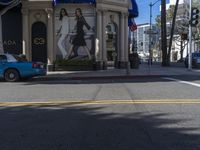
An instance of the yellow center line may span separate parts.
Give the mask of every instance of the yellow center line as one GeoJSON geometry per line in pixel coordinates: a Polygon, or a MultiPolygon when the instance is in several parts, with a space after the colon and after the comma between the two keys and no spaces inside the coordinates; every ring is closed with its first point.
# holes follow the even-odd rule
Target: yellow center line
{"type": "Polygon", "coordinates": [[[55,106],[60,105],[80,105],[78,106],[87,105],[102,105],[127,104],[163,104],[200,104],[200,99],[162,99],[160,100],[76,100],[70,101],[72,100],[58,101],[52,101],[44,102],[46,101],[38,102],[0,102],[0,105],[1,107],[6,106],[55,106]]]}

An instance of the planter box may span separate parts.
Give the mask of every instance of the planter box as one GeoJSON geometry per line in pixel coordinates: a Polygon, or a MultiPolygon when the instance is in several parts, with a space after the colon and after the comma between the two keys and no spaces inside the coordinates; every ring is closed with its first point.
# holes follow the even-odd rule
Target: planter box
{"type": "Polygon", "coordinates": [[[57,71],[80,71],[95,70],[95,62],[92,60],[85,60],[77,59],[75,60],[59,60],[55,61],[54,66],[54,70],[57,71]]]}
{"type": "Polygon", "coordinates": [[[92,65],[84,66],[79,65],[81,66],[75,65],[77,66],[56,66],[54,67],[54,71],[83,71],[94,70],[94,68],[92,65]]]}

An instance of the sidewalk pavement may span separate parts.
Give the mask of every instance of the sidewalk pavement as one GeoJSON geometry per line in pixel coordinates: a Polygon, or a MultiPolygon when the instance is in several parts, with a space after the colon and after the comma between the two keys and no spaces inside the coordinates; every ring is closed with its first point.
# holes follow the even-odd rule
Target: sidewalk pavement
{"type": "Polygon", "coordinates": [[[195,69],[189,70],[182,65],[178,64],[174,64],[169,67],[162,67],[160,63],[157,63],[150,66],[147,64],[140,64],[139,69],[109,69],[105,70],[89,71],[61,71],[49,72],[47,73],[47,77],[62,77],[72,79],[89,79],[108,78],[120,78],[124,77],[128,78],[137,77],[149,77],[164,76],[183,75],[200,75],[200,69],[195,69]]]}

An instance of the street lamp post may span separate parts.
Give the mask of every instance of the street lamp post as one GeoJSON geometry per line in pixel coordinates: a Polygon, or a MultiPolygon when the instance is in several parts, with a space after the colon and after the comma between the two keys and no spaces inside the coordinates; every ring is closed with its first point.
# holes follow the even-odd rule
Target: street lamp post
{"type": "Polygon", "coordinates": [[[160,1],[160,0],[155,1],[157,2],[152,3],[152,2],[149,4],[150,8],[150,27],[149,32],[150,30],[149,35],[149,66],[153,65],[152,64],[152,52],[151,48],[152,40],[152,8],[156,3],[160,1]]]}
{"type": "Polygon", "coordinates": [[[189,21],[190,19],[189,28],[189,47],[188,62],[188,70],[191,70],[192,68],[192,53],[191,55],[192,51],[192,30],[191,21],[192,17],[191,19],[192,5],[192,0],[190,0],[189,7],[190,7],[189,10],[189,21]]]}

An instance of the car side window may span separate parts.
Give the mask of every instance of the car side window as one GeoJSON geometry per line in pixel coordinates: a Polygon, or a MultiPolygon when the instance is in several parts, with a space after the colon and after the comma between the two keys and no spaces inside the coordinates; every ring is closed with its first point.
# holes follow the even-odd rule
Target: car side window
{"type": "Polygon", "coordinates": [[[4,55],[0,55],[0,61],[7,61],[7,57],[4,55]]]}

